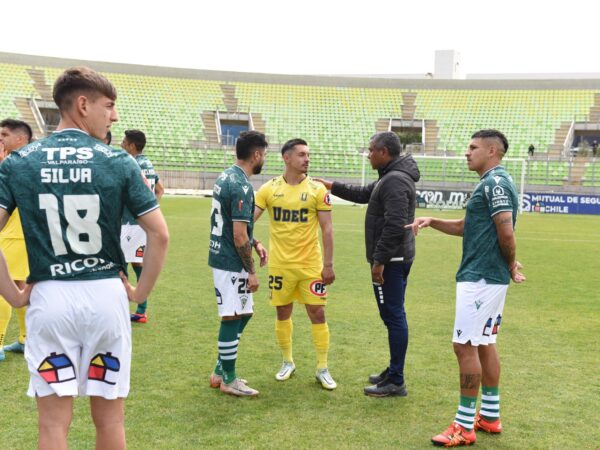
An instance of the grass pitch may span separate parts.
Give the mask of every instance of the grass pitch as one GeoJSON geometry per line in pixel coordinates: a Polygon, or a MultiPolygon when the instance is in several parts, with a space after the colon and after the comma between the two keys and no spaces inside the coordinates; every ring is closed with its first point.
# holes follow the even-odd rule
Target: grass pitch
{"type": "MultiPolygon", "coordinates": [[[[262,287],[255,296],[255,315],[244,334],[239,349],[238,372],[262,393],[255,399],[232,398],[208,387],[207,380],[215,359],[218,326],[211,273],[207,261],[210,199],[165,198],[162,203],[172,237],[167,265],[149,302],[149,324],[133,324],[134,346],[131,393],[126,405],[126,423],[129,449],[272,448],[431,448],[429,439],[451,423],[458,403],[458,371],[451,344],[455,293],[454,275],[460,259],[461,240],[425,229],[417,239],[417,256],[409,280],[406,308],[411,333],[405,371],[409,396],[405,398],[375,399],[362,395],[368,374],[382,370],[388,358],[387,336],[377,312],[364,255],[363,222],[365,208],[346,206],[334,207],[336,283],[331,287],[327,315],[331,331],[330,369],[340,387],[332,392],[323,391],[314,379],[315,360],[307,314],[298,306],[294,314],[294,356],[298,372],[284,384],[273,379],[281,359],[274,338],[274,310],[268,303],[266,269],[260,272],[262,287]]],[[[597,276],[600,247],[600,218],[589,216],[523,215],[517,220],[518,258],[525,265],[526,283],[509,288],[498,345],[502,358],[501,411],[505,432],[499,436],[478,435],[477,447],[499,449],[528,448],[599,448],[600,440],[598,404],[600,396],[600,299],[597,276]]],[[[37,415],[34,401],[25,396],[29,377],[22,356],[9,354],[0,365],[0,449],[30,449],[36,446],[37,415]]],[[[94,436],[87,399],[78,399],[69,444],[74,449],[93,449],[94,436]]],[[[417,210],[419,215],[429,214],[457,219],[464,213],[417,210]]],[[[256,237],[267,240],[267,216],[257,223],[256,237]]],[[[17,335],[15,318],[9,327],[8,343],[17,335]]]]}

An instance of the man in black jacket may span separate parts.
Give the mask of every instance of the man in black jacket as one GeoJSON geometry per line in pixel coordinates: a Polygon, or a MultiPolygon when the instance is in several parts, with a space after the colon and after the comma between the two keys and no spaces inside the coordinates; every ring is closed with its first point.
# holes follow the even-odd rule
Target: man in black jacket
{"type": "Polygon", "coordinates": [[[413,222],[415,215],[415,182],[419,180],[420,174],[415,160],[409,155],[400,156],[402,146],[399,138],[394,132],[380,132],[371,137],[369,144],[369,159],[373,169],[378,170],[379,180],[366,186],[354,186],[319,179],[336,196],[357,203],[368,203],[365,221],[365,239],[367,259],[371,266],[371,273],[374,291],[381,318],[388,330],[390,353],[390,362],[388,367],[379,374],[370,376],[369,381],[373,385],[363,389],[366,395],[381,397],[388,396],[407,396],[404,380],[404,364],[408,341],[408,326],[405,315],[404,304],[407,280],[415,254],[415,238],[404,226],[413,222]]]}

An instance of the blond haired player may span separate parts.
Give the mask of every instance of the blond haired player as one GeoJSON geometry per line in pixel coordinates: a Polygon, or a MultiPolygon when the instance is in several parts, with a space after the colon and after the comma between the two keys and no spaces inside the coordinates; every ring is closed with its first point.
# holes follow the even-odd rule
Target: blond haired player
{"type": "MultiPolygon", "coordinates": [[[[19,288],[23,288],[29,272],[25,243],[18,208],[10,216],[6,225],[0,233],[0,248],[5,256],[11,277],[19,288]]],[[[23,121],[11,119],[5,119],[0,124],[0,146],[3,150],[0,161],[9,156],[14,151],[30,143],[32,138],[32,131],[29,125],[23,121]]],[[[19,336],[15,342],[3,347],[5,336],[12,314],[12,308],[4,299],[0,297],[0,362],[5,359],[5,352],[23,353],[25,348],[26,328],[25,321],[26,307],[16,309],[19,326],[19,336]]]]}
{"type": "Polygon", "coordinates": [[[330,201],[328,191],[321,183],[315,182],[307,175],[309,164],[309,149],[305,140],[293,139],[284,144],[281,151],[285,166],[284,174],[269,181],[260,188],[256,196],[255,221],[268,209],[270,217],[270,233],[269,286],[272,305],[276,307],[277,313],[275,330],[277,342],[282,352],[283,364],[275,376],[278,381],[288,380],[295,370],[292,354],[292,338],[293,326],[291,318],[294,300],[304,305],[312,324],[312,335],[317,354],[317,365],[316,378],[326,390],[336,389],[337,385],[329,373],[327,360],[330,336],[324,308],[327,302],[326,286],[335,280],[333,265],[333,232],[330,201]],[[324,253],[322,258],[318,234],[319,225],[322,233],[324,253]]]}

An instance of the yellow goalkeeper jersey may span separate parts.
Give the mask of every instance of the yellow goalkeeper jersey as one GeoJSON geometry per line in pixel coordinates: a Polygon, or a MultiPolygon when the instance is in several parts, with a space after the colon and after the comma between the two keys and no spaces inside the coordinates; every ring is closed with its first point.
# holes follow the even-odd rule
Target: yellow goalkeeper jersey
{"type": "Polygon", "coordinates": [[[0,232],[0,238],[9,239],[24,239],[19,212],[18,213],[18,209],[14,209],[13,213],[10,216],[4,228],[0,232]]]}
{"type": "Polygon", "coordinates": [[[321,249],[318,234],[319,224],[317,211],[331,211],[331,205],[328,192],[323,184],[313,181],[308,175],[300,184],[292,186],[288,184],[282,175],[267,182],[257,191],[255,201],[256,206],[269,212],[270,224],[269,267],[295,268],[322,267],[321,249]]]}

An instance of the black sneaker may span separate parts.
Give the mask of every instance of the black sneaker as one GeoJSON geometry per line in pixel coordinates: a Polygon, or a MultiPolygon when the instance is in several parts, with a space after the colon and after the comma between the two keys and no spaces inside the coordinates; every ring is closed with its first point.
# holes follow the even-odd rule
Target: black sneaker
{"type": "Polygon", "coordinates": [[[388,378],[388,368],[386,368],[379,374],[373,374],[369,376],[368,380],[370,384],[374,385],[380,383],[386,379],[388,378]]]}
{"type": "Polygon", "coordinates": [[[388,379],[386,379],[377,384],[366,387],[364,390],[365,395],[377,397],[398,396],[407,396],[407,391],[404,383],[400,385],[394,383],[388,379]]]}

